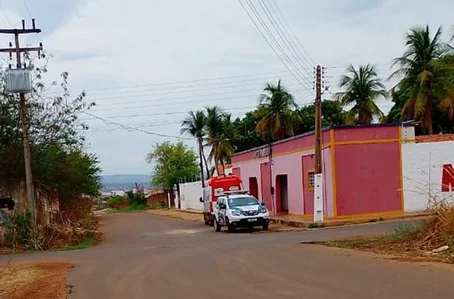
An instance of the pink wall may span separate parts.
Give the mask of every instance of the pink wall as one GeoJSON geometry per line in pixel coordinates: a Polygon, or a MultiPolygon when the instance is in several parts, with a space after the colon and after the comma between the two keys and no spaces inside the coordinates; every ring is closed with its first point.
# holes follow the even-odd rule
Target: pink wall
{"type": "Polygon", "coordinates": [[[334,138],[336,142],[347,142],[363,140],[393,139],[399,139],[398,126],[365,126],[367,127],[347,128],[335,129],[335,138],[334,138]]]}
{"type": "Polygon", "coordinates": [[[334,200],[333,195],[333,185],[332,168],[331,151],[331,147],[326,147],[328,148],[323,149],[322,153],[323,173],[324,195],[324,215],[330,217],[334,216],[334,208],[333,204],[334,200]]]}
{"type": "Polygon", "coordinates": [[[288,194],[289,214],[303,214],[303,198],[301,182],[301,175],[302,177],[301,168],[297,166],[301,164],[301,153],[295,153],[287,155],[280,156],[273,158],[273,168],[272,166],[274,184],[276,181],[276,176],[278,175],[287,174],[288,186],[288,194]]]}
{"type": "MultiPolygon", "coordinates": [[[[283,141],[277,142],[273,144],[273,156],[278,156],[285,153],[292,152],[296,150],[301,149],[302,151],[314,146],[314,134],[309,134],[307,135],[303,135],[288,139],[283,141]]],[[[254,153],[257,149],[257,148],[245,152],[233,155],[231,159],[234,166],[238,163],[247,161],[254,160],[254,153]]],[[[330,131],[325,129],[322,133],[322,143],[325,144],[330,142],[330,131]]],[[[265,161],[268,160],[265,158],[261,158],[265,161]]],[[[269,146],[264,146],[261,148],[265,148],[269,146]]]]}
{"type": "Polygon", "coordinates": [[[304,215],[313,215],[314,209],[314,191],[309,189],[309,180],[308,171],[314,171],[314,154],[307,154],[302,156],[300,161],[301,165],[300,169],[303,175],[302,180],[304,200],[304,215]]]}
{"type": "MultiPolygon", "coordinates": [[[[303,194],[303,188],[302,156],[313,155],[314,150],[299,152],[287,155],[279,156],[273,158],[273,164],[272,168],[273,180],[276,196],[278,191],[276,187],[276,176],[286,174],[288,182],[288,213],[293,214],[313,214],[313,191],[305,191],[303,194]],[[309,212],[305,212],[304,207],[304,202],[312,207],[309,212]]],[[[263,201],[262,183],[266,183],[265,191],[269,189],[269,173],[265,173],[264,182],[260,173],[260,168],[266,160],[258,159],[258,160],[242,163],[234,166],[240,169],[241,177],[245,189],[250,189],[249,182],[249,177],[257,177],[258,185],[259,200],[263,201]]],[[[322,162],[325,173],[324,176],[325,187],[324,191],[325,199],[325,215],[330,216],[333,214],[333,202],[331,168],[331,156],[330,147],[325,147],[322,152],[323,157],[322,162]]],[[[314,163],[312,158],[307,167],[314,170],[314,163]]],[[[272,207],[270,202],[265,201],[270,211],[272,207]]]]}
{"type": "Polygon", "coordinates": [[[359,214],[375,213],[401,210],[400,183],[400,174],[399,167],[400,163],[399,152],[399,142],[392,143],[361,144],[343,145],[336,145],[335,148],[337,191],[337,204],[338,216],[343,216],[359,214]]]}
{"type": "Polygon", "coordinates": [[[269,162],[265,162],[260,164],[260,180],[259,189],[261,189],[261,195],[262,193],[261,201],[264,202],[267,209],[274,212],[273,202],[272,201],[271,188],[271,184],[270,180],[271,176],[271,171],[270,164],[269,162]]]}

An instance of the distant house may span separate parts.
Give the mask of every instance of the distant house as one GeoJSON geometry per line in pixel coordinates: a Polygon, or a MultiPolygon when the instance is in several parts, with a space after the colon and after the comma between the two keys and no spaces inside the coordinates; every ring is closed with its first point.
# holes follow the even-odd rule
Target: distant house
{"type": "Polygon", "coordinates": [[[122,197],[126,195],[124,194],[126,194],[124,190],[114,190],[110,192],[110,193],[112,197],[116,196],[120,196],[122,197]]]}

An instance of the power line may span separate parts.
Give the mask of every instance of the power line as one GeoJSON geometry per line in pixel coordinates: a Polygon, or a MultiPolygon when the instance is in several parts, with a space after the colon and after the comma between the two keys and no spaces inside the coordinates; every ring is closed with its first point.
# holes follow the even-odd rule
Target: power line
{"type": "MultiPolygon", "coordinates": [[[[187,111],[176,111],[172,112],[155,113],[143,114],[136,114],[122,115],[105,117],[102,119],[109,119],[128,118],[142,117],[151,116],[159,116],[170,115],[185,114],[189,112],[187,111]]],[[[256,106],[248,106],[246,107],[238,107],[230,108],[229,111],[233,110],[237,110],[248,109],[256,108],[256,106]]],[[[83,119],[81,121],[91,120],[89,119],[83,119]]]]}
{"type": "MultiPolygon", "coordinates": [[[[84,91],[88,94],[93,97],[107,97],[110,95],[117,95],[125,93],[129,96],[136,92],[152,92],[156,95],[176,94],[183,93],[201,91],[207,91],[223,89],[229,88],[248,87],[254,87],[255,90],[258,85],[265,84],[264,79],[268,78],[264,78],[262,79],[254,79],[239,81],[233,81],[221,82],[213,84],[199,85],[180,86],[172,87],[150,88],[145,89],[125,90],[114,92],[91,93],[88,91],[84,91]]],[[[293,77],[291,80],[285,81],[287,77],[279,77],[286,85],[286,82],[293,82],[293,77]]],[[[59,92],[50,93],[43,93],[45,94],[56,94],[59,92]]]]}
{"type": "Polygon", "coordinates": [[[174,138],[182,140],[193,140],[193,138],[187,138],[179,136],[163,134],[149,131],[125,125],[122,124],[114,121],[111,121],[105,118],[101,117],[98,116],[88,112],[83,112],[83,113],[93,117],[102,121],[108,124],[110,124],[118,126],[128,131],[136,131],[144,133],[150,135],[167,138],[174,138]]]}
{"type": "Polygon", "coordinates": [[[303,68],[307,68],[309,65],[309,70],[310,68],[310,62],[309,64],[300,57],[300,56],[293,45],[292,41],[288,37],[284,31],[282,29],[281,25],[280,25],[277,17],[275,18],[269,7],[264,0],[259,0],[259,4],[262,8],[276,31],[281,39],[284,43],[291,54],[296,60],[296,62],[303,68]]]}
{"type": "Polygon", "coordinates": [[[26,0],[22,0],[22,2],[30,18],[33,19],[33,17],[28,6],[26,2],[26,0]]]}
{"type": "Polygon", "coordinates": [[[242,0],[238,0],[244,11],[245,11],[249,18],[252,22],[263,38],[270,47],[275,54],[284,65],[286,68],[299,83],[303,86],[304,86],[304,82],[303,84],[300,80],[293,72],[289,67],[285,61],[277,52],[273,45],[271,43],[262,31],[254,19],[241,1],[242,0]]]}
{"type": "MultiPolygon", "coordinates": [[[[126,89],[144,87],[161,86],[188,83],[204,82],[217,81],[227,79],[244,78],[248,77],[269,75],[276,74],[284,72],[288,72],[288,70],[281,70],[265,73],[260,73],[240,75],[226,76],[222,77],[208,78],[189,80],[171,81],[156,83],[151,83],[139,85],[134,85],[124,86],[112,88],[102,88],[83,90],[73,90],[70,92],[97,91],[109,91],[126,89]]],[[[200,86],[211,85],[222,84],[222,82],[215,82],[213,83],[206,83],[198,85],[190,85],[193,86],[200,86]]],[[[171,86],[167,88],[177,88],[171,86]]],[[[240,81],[248,81],[243,79],[240,81]]],[[[251,80],[257,80],[256,78],[251,80]]],[[[183,87],[177,87],[180,88],[185,88],[183,87]]]]}
{"type": "Polygon", "coordinates": [[[12,27],[14,27],[12,23],[8,17],[4,9],[1,4],[0,2],[0,9],[2,12],[2,13],[7,21],[10,25],[12,27]]]}
{"type": "MultiPolygon", "coordinates": [[[[284,50],[273,34],[254,5],[251,0],[247,0],[245,1],[249,4],[248,5],[252,10],[254,14],[257,18],[265,30],[269,35],[281,53],[287,61],[293,68],[293,69],[301,78],[302,79],[309,83],[309,86],[312,85],[311,81],[306,78],[298,69],[298,68],[293,62],[288,55],[284,50]]],[[[311,77],[311,74],[309,74],[309,77],[311,77]]]]}
{"type": "MultiPolygon", "coordinates": [[[[306,55],[310,61],[311,62],[315,65],[316,64],[315,62],[306,51],[298,37],[296,35],[287,21],[284,15],[280,9],[276,1],[274,0],[272,0],[272,1],[278,12],[278,13],[284,21],[287,26],[286,26],[289,30],[292,35],[299,45],[302,50],[306,55]]],[[[285,26],[284,27],[285,29],[285,26]]],[[[303,56],[304,58],[304,55],[303,56]]]]}

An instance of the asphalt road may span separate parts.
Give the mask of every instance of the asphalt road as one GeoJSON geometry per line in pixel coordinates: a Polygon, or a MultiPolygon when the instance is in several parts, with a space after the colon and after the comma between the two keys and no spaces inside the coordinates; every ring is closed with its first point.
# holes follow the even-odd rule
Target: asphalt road
{"type": "Polygon", "coordinates": [[[68,260],[75,264],[68,281],[74,287],[69,299],[110,298],[128,299],[153,298],[163,299],[186,298],[190,299],[221,298],[299,298],[323,299],[336,298],[400,298],[454,298],[454,267],[440,265],[396,262],[373,255],[300,243],[387,232],[396,227],[397,223],[378,223],[367,225],[288,233],[218,233],[202,224],[177,220],[143,213],[106,216],[103,221],[106,233],[105,239],[99,246],[86,250],[80,251],[17,256],[15,260],[68,260]]]}

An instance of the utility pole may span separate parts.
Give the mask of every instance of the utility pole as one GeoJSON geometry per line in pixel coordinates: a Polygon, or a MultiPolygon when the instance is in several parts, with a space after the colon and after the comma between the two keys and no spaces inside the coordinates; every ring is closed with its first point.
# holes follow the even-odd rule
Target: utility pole
{"type": "Polygon", "coordinates": [[[314,106],[315,104],[315,145],[314,186],[314,222],[323,222],[323,186],[322,163],[322,146],[321,129],[322,115],[321,111],[322,79],[322,67],[319,65],[317,65],[315,75],[315,91],[316,96],[314,106]]]}
{"type": "MultiPolygon", "coordinates": [[[[22,138],[24,154],[25,171],[28,206],[30,207],[33,221],[36,221],[36,205],[34,197],[34,193],[33,178],[31,164],[31,157],[28,130],[29,120],[28,109],[25,97],[25,92],[30,92],[32,88],[31,85],[31,77],[25,73],[23,74],[15,73],[20,76],[14,77],[9,77],[12,82],[6,83],[11,92],[19,92],[19,104],[20,118],[22,133],[22,138]]],[[[19,40],[19,36],[25,34],[40,33],[42,30],[35,27],[35,18],[32,21],[32,28],[26,29],[25,24],[25,20],[22,20],[22,29],[0,29],[0,34],[7,34],[14,35],[15,47],[10,42],[10,48],[6,48],[0,49],[0,53],[5,52],[10,54],[10,59],[12,59],[12,54],[16,53],[16,70],[22,70],[23,68],[21,57],[21,53],[28,53],[33,51],[37,51],[40,57],[40,51],[44,50],[41,43],[39,47],[20,47],[19,40]]]]}
{"type": "Polygon", "coordinates": [[[322,173],[322,164],[321,158],[322,154],[321,149],[321,99],[322,73],[322,69],[320,65],[317,65],[316,70],[315,95],[316,93],[315,102],[315,159],[314,171],[316,174],[322,173]]]}

